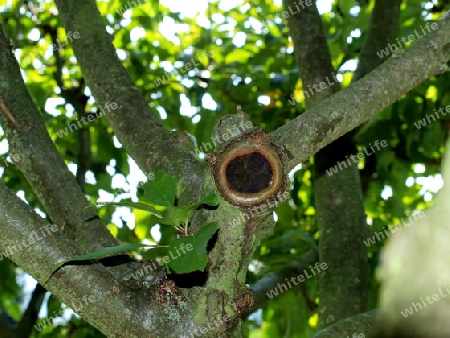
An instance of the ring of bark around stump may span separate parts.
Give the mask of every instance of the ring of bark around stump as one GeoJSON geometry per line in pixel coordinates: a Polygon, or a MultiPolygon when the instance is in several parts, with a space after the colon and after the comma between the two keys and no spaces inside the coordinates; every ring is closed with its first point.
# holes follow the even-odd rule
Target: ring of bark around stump
{"type": "Polygon", "coordinates": [[[218,190],[222,197],[234,205],[241,206],[254,206],[263,203],[268,199],[278,193],[283,186],[283,168],[282,163],[278,154],[272,147],[271,142],[258,142],[250,144],[243,143],[237,146],[232,146],[225,150],[217,156],[213,169],[214,176],[218,190]]]}

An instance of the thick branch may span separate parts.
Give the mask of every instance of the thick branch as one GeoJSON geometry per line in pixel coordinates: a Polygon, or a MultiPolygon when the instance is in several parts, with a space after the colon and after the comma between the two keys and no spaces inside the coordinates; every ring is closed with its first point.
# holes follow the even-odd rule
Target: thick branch
{"type": "Polygon", "coordinates": [[[40,284],[37,284],[35,289],[32,294],[32,296],[24,313],[16,330],[19,337],[29,337],[33,330],[33,326],[36,322],[38,317],[39,311],[43,302],[46,291],[40,284]]]}
{"type": "MultiPolygon", "coordinates": [[[[93,251],[104,246],[115,246],[117,242],[96,216],[96,210],[88,207],[89,203],[69,170],[62,159],[49,136],[40,113],[33,102],[22,80],[19,68],[10,48],[9,44],[0,26],[0,78],[7,79],[3,86],[0,86],[0,97],[3,108],[0,107],[0,123],[4,129],[9,142],[11,158],[20,160],[16,164],[32,187],[46,211],[52,219],[68,237],[74,239],[84,252],[93,251]],[[13,114],[16,124],[5,114],[5,110],[13,114]]],[[[126,273],[125,267],[116,267],[118,275],[126,273]]]]}
{"type": "Polygon", "coordinates": [[[16,331],[13,329],[3,317],[6,313],[2,311],[0,314],[0,329],[2,333],[2,337],[7,338],[13,338],[17,337],[16,331]]]}
{"type": "MultiPolygon", "coordinates": [[[[367,309],[367,276],[366,249],[361,242],[365,235],[364,208],[360,184],[359,173],[355,164],[348,169],[331,177],[325,174],[326,170],[357,152],[349,133],[317,152],[315,160],[315,175],[316,205],[319,229],[321,234],[319,247],[320,259],[326,261],[331,271],[320,276],[321,303],[320,327],[367,309]],[[346,213],[341,212],[342,205],[346,205],[346,213]],[[342,261],[348,263],[342,268],[342,261]],[[347,305],[342,307],[344,298],[347,305]]],[[[309,108],[325,99],[340,88],[337,82],[315,93],[311,89],[319,82],[325,82],[334,73],[322,26],[322,22],[315,6],[309,6],[288,19],[294,43],[297,62],[301,75],[306,104],[309,108]]],[[[389,43],[394,36],[397,27],[399,12],[399,0],[390,5],[378,0],[372,16],[363,54],[355,80],[382,63],[375,53],[389,43]],[[376,31],[386,21],[392,24],[389,29],[376,31]]],[[[286,1],[286,7],[295,5],[292,1],[286,1]]]]}
{"type": "Polygon", "coordinates": [[[354,316],[340,321],[329,326],[315,334],[312,338],[324,338],[347,337],[359,337],[360,334],[364,334],[360,337],[370,337],[369,334],[373,325],[375,321],[375,316],[378,310],[372,310],[367,312],[358,314],[354,316]]]}
{"type": "MultiPolygon", "coordinates": [[[[67,264],[54,273],[48,281],[53,265],[59,262],[81,254],[80,249],[55,226],[50,226],[27,205],[10,191],[1,181],[0,183],[0,251],[33,277],[61,301],[68,305],[92,325],[96,327],[106,335],[112,337],[134,338],[141,337],[179,337],[190,331],[199,332],[201,328],[194,323],[192,316],[199,303],[197,298],[186,294],[165,277],[155,282],[150,274],[145,277],[145,284],[151,286],[131,289],[125,286],[115,279],[103,265],[86,262],[79,264],[67,264]],[[170,319],[162,322],[160,318],[168,318],[168,313],[170,319]]],[[[223,330],[228,328],[223,325],[219,328],[209,329],[211,336],[218,336],[214,330],[223,330]]],[[[199,291],[200,288],[187,290],[199,291]]]]}
{"type": "MultiPolygon", "coordinates": [[[[347,156],[356,153],[356,148],[348,134],[319,151],[315,156],[314,175],[315,203],[318,228],[320,233],[319,248],[320,261],[325,262],[331,268],[319,277],[320,306],[319,327],[323,327],[366,310],[367,306],[367,250],[362,241],[365,237],[364,204],[360,184],[359,174],[356,164],[332,176],[326,175],[326,171],[340,161],[345,161],[347,156]],[[341,211],[345,204],[346,212],[341,211]]],[[[321,18],[315,5],[311,5],[288,19],[294,43],[295,53],[305,95],[306,107],[310,108],[329,97],[340,89],[340,84],[336,82],[322,90],[311,93],[319,81],[326,83],[334,72],[321,18]]],[[[289,7],[295,4],[291,1],[285,1],[289,7]]]]}
{"type": "MultiPolygon", "coordinates": [[[[53,75],[54,78],[61,91],[61,95],[66,101],[66,102],[71,104],[76,112],[79,120],[84,121],[88,114],[86,114],[86,105],[88,101],[88,97],[83,93],[84,89],[84,80],[82,79],[78,84],[73,86],[73,88],[67,88],[64,84],[62,73],[63,73],[64,60],[61,55],[59,48],[57,48],[54,52],[56,70],[53,75]]],[[[90,134],[89,127],[84,126],[77,131],[78,143],[76,181],[83,191],[85,191],[85,176],[89,168],[91,156],[90,147],[90,134]]],[[[50,33],[53,45],[58,45],[57,29],[50,26],[47,29],[50,33]]]]}
{"type": "Polygon", "coordinates": [[[312,108],[305,113],[272,133],[275,139],[289,150],[292,156],[288,168],[292,169],[296,165],[304,161],[328,144],[366,121],[413,88],[430,77],[441,73],[449,67],[444,64],[450,60],[450,17],[436,23],[440,27],[420,39],[404,52],[391,58],[365,77],[312,108]]]}
{"type": "Polygon", "coordinates": [[[89,87],[119,140],[141,168],[148,173],[157,170],[166,172],[181,180],[183,194],[181,200],[182,204],[190,202],[197,197],[203,171],[203,166],[196,160],[194,154],[195,146],[186,133],[170,133],[163,126],[131,79],[118,57],[112,43],[112,37],[106,32],[104,23],[94,0],[80,0],[76,2],[56,0],[61,19],[66,29],[67,35],[71,32],[79,32],[80,38],[71,41],[76,56],[89,87]],[[118,108],[112,109],[114,102],[118,108]]]}
{"type": "MultiPolygon", "coordinates": [[[[331,62],[331,56],[329,52],[323,26],[322,20],[315,5],[315,3],[310,6],[307,6],[296,14],[289,17],[288,22],[290,33],[294,43],[295,56],[301,80],[307,108],[310,108],[339,91],[340,87],[339,82],[333,81],[333,75],[335,72],[331,62]],[[321,82],[327,83],[327,78],[332,80],[332,84],[319,91],[314,90],[314,86],[321,82]]],[[[286,9],[295,8],[296,0],[285,0],[285,5],[286,9]]]]}
{"type": "MultiPolygon", "coordinates": [[[[123,332],[122,337],[148,336],[150,327],[157,328],[155,320],[155,314],[150,308],[154,300],[148,299],[144,292],[131,291],[119,284],[105,268],[99,264],[68,265],[59,269],[44,286],[58,298],[68,305],[107,335],[118,337],[117,332],[123,332]],[[134,314],[145,313],[145,321],[141,316],[129,315],[124,315],[124,309],[134,314]]],[[[5,255],[35,278],[42,284],[50,275],[52,266],[58,262],[80,254],[80,249],[54,226],[50,226],[2,183],[0,183],[0,231],[2,235],[0,239],[0,249],[5,255]]]]}
{"type": "Polygon", "coordinates": [[[363,47],[359,59],[358,67],[353,77],[352,81],[358,80],[383,63],[385,60],[379,57],[377,53],[393,41],[396,35],[398,28],[400,12],[400,6],[403,0],[377,0],[371,16],[363,47]]]}

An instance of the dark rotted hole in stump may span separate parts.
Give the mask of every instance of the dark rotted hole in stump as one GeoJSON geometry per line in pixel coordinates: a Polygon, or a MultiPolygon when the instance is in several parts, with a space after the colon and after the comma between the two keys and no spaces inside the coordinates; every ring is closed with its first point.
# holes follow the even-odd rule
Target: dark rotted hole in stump
{"type": "Polygon", "coordinates": [[[230,188],[240,193],[257,193],[269,187],[273,178],[273,172],[269,161],[259,152],[255,152],[240,156],[239,156],[232,160],[231,160],[226,169],[226,177],[230,188]]]}

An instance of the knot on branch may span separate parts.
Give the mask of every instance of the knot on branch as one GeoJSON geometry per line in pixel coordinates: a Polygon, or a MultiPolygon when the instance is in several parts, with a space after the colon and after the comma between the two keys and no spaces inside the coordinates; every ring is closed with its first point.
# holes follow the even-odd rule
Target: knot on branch
{"type": "MultiPolygon", "coordinates": [[[[219,194],[230,203],[236,206],[245,207],[256,206],[262,204],[270,198],[276,195],[280,195],[285,191],[288,181],[285,173],[280,150],[273,141],[272,138],[258,127],[253,127],[232,138],[227,143],[223,144],[217,149],[215,153],[208,155],[206,158],[213,171],[213,175],[219,194]]],[[[223,128],[224,122],[219,121],[216,128],[220,125],[222,131],[215,131],[216,134],[223,135],[225,129],[223,128]]],[[[236,122],[233,115],[229,120],[236,122]]]]}

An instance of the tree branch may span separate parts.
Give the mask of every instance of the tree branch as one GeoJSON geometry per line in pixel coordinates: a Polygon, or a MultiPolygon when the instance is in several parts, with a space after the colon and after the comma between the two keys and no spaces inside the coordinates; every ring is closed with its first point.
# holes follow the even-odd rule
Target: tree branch
{"type": "MultiPolygon", "coordinates": [[[[78,119],[84,121],[88,114],[86,114],[86,105],[88,101],[88,97],[83,93],[84,89],[84,79],[81,79],[77,85],[75,85],[71,88],[67,88],[64,84],[62,73],[64,62],[58,47],[54,52],[56,70],[53,75],[54,78],[61,91],[61,95],[66,101],[72,105],[78,117],[78,119]]],[[[90,142],[90,132],[89,127],[84,126],[77,130],[78,142],[77,165],[76,180],[81,189],[84,191],[85,185],[85,175],[89,168],[91,159],[90,142]]],[[[57,33],[57,29],[48,25],[47,29],[50,33],[53,45],[58,45],[57,33]]]]}
{"type": "Polygon", "coordinates": [[[198,192],[201,184],[204,167],[195,157],[195,146],[186,132],[172,133],[167,131],[161,123],[129,76],[117,55],[112,43],[112,37],[106,32],[104,23],[94,0],[81,0],[76,3],[68,1],[58,0],[56,2],[62,21],[67,33],[78,32],[82,38],[72,39],[71,43],[87,83],[97,102],[120,141],[139,166],[147,173],[157,170],[167,172],[179,180],[182,190],[181,203],[186,204],[199,197],[198,192]],[[119,106],[115,109],[111,109],[112,102],[119,106]]]}
{"type": "MultiPolygon", "coordinates": [[[[320,261],[327,263],[329,270],[319,276],[320,301],[319,306],[319,328],[367,310],[367,249],[363,244],[363,240],[366,236],[364,229],[364,204],[358,171],[356,163],[332,176],[325,174],[329,168],[356,152],[356,148],[348,134],[319,151],[315,156],[314,175],[315,204],[318,228],[320,233],[319,248],[320,261]],[[345,204],[346,212],[341,211],[345,204]]],[[[289,18],[289,26],[294,43],[295,54],[305,96],[306,107],[311,108],[341,89],[339,82],[333,80],[332,84],[314,93],[311,89],[316,89],[317,83],[327,83],[334,72],[322,21],[314,3],[289,18]]],[[[295,6],[295,1],[287,0],[286,7],[295,6]]]]}
{"type": "Polygon", "coordinates": [[[400,13],[400,6],[403,0],[377,0],[370,18],[370,20],[363,47],[360,54],[358,66],[352,80],[353,82],[358,80],[383,63],[385,61],[376,54],[395,39],[398,29],[400,13]]]}
{"type": "Polygon", "coordinates": [[[355,333],[357,338],[359,334],[363,334],[363,337],[370,337],[369,334],[373,325],[375,321],[375,316],[378,310],[372,310],[367,312],[358,314],[352,317],[347,318],[325,328],[320,331],[310,338],[325,338],[348,337],[352,337],[355,333]]]}
{"type": "MultiPolygon", "coordinates": [[[[352,79],[352,82],[357,81],[384,62],[383,58],[378,57],[377,53],[393,41],[398,30],[400,13],[400,7],[403,0],[377,0],[370,18],[369,26],[367,30],[366,36],[363,47],[360,54],[358,66],[352,79]]],[[[372,156],[365,159],[364,167],[360,172],[363,196],[365,194],[371,181],[373,180],[373,174],[376,168],[376,156],[372,156]]]]}
{"type": "MultiPolygon", "coordinates": [[[[54,226],[50,226],[27,205],[10,191],[4,184],[0,181],[0,231],[2,235],[0,243],[0,251],[42,284],[59,299],[108,336],[121,337],[160,337],[163,331],[171,333],[175,336],[195,326],[192,322],[188,320],[181,322],[175,320],[162,323],[157,319],[167,316],[167,305],[161,305],[162,293],[166,298],[165,291],[158,291],[160,287],[158,283],[151,287],[132,290],[119,283],[106,268],[99,264],[88,263],[68,265],[61,268],[46,282],[51,273],[52,266],[57,262],[71,258],[80,254],[82,250],[54,226]],[[118,335],[118,331],[124,334],[118,335]]],[[[171,308],[173,312],[177,311],[189,318],[186,314],[187,309],[181,309],[171,308]]],[[[172,306],[172,301],[165,300],[172,306]]]]}
{"type": "Polygon", "coordinates": [[[16,331],[15,331],[13,327],[9,325],[9,323],[2,317],[7,313],[2,311],[2,313],[0,313],[0,329],[4,338],[13,338],[17,337],[16,331]]]}
{"type": "Polygon", "coordinates": [[[28,337],[32,334],[33,326],[36,322],[38,317],[39,311],[42,305],[46,291],[38,282],[35,289],[32,294],[32,296],[28,304],[27,308],[22,316],[22,317],[16,330],[18,337],[28,337]]]}
{"type": "Polygon", "coordinates": [[[420,39],[404,52],[393,57],[363,78],[310,109],[305,113],[272,133],[272,135],[278,143],[290,152],[291,158],[287,167],[291,170],[296,165],[304,161],[328,144],[366,121],[413,88],[427,79],[448,70],[446,63],[450,60],[450,17],[437,22],[438,29],[429,33],[425,37],[420,39]]]}
{"type": "MultiPolygon", "coordinates": [[[[306,7],[294,15],[289,16],[288,21],[289,31],[294,43],[294,49],[296,61],[302,83],[302,87],[304,94],[307,108],[310,108],[339,91],[340,87],[339,82],[332,81],[332,84],[321,90],[313,92],[312,88],[318,83],[327,81],[327,77],[331,78],[335,72],[331,62],[331,56],[329,52],[323,26],[322,20],[314,3],[310,6],[306,7]]],[[[285,5],[286,9],[295,8],[296,0],[285,0],[285,5]]]]}
{"type": "MultiPolygon", "coordinates": [[[[347,170],[339,172],[331,177],[325,173],[338,162],[345,162],[347,158],[357,152],[350,133],[347,134],[320,150],[315,156],[315,191],[318,225],[321,233],[319,247],[320,258],[330,266],[330,271],[320,276],[321,308],[319,322],[321,327],[333,322],[366,310],[367,306],[367,250],[361,242],[366,235],[363,199],[358,169],[354,162],[347,170]],[[346,205],[346,213],[341,212],[341,205],[346,205]],[[344,298],[347,306],[342,306],[344,298]],[[342,261],[347,261],[343,268],[342,261]]],[[[295,47],[295,53],[302,80],[306,104],[308,109],[339,90],[339,82],[334,83],[314,93],[309,89],[321,82],[326,83],[333,73],[330,54],[328,50],[320,17],[314,5],[305,8],[288,19],[295,47]]],[[[361,62],[354,80],[381,64],[380,58],[377,59],[376,51],[387,45],[394,36],[397,27],[399,12],[399,2],[386,6],[383,1],[378,1],[372,16],[361,62]],[[384,30],[374,31],[387,21],[395,24],[384,34],[384,30]],[[386,21],[388,15],[391,20],[386,21]]],[[[286,1],[286,7],[294,6],[293,1],[286,1]]]]}
{"type": "MultiPolygon", "coordinates": [[[[0,26],[0,77],[7,80],[0,88],[0,97],[14,116],[20,126],[20,131],[16,130],[15,126],[6,115],[0,113],[0,123],[3,127],[9,142],[10,150],[13,159],[20,158],[16,164],[32,187],[49,216],[69,238],[73,239],[83,249],[83,253],[94,251],[105,246],[115,246],[117,242],[96,215],[96,211],[92,208],[87,208],[89,203],[59,154],[49,136],[40,113],[33,102],[22,80],[20,70],[0,26]],[[91,238],[96,238],[95,242],[91,238]]],[[[111,267],[118,275],[122,275],[129,271],[126,266],[111,267]]]]}

